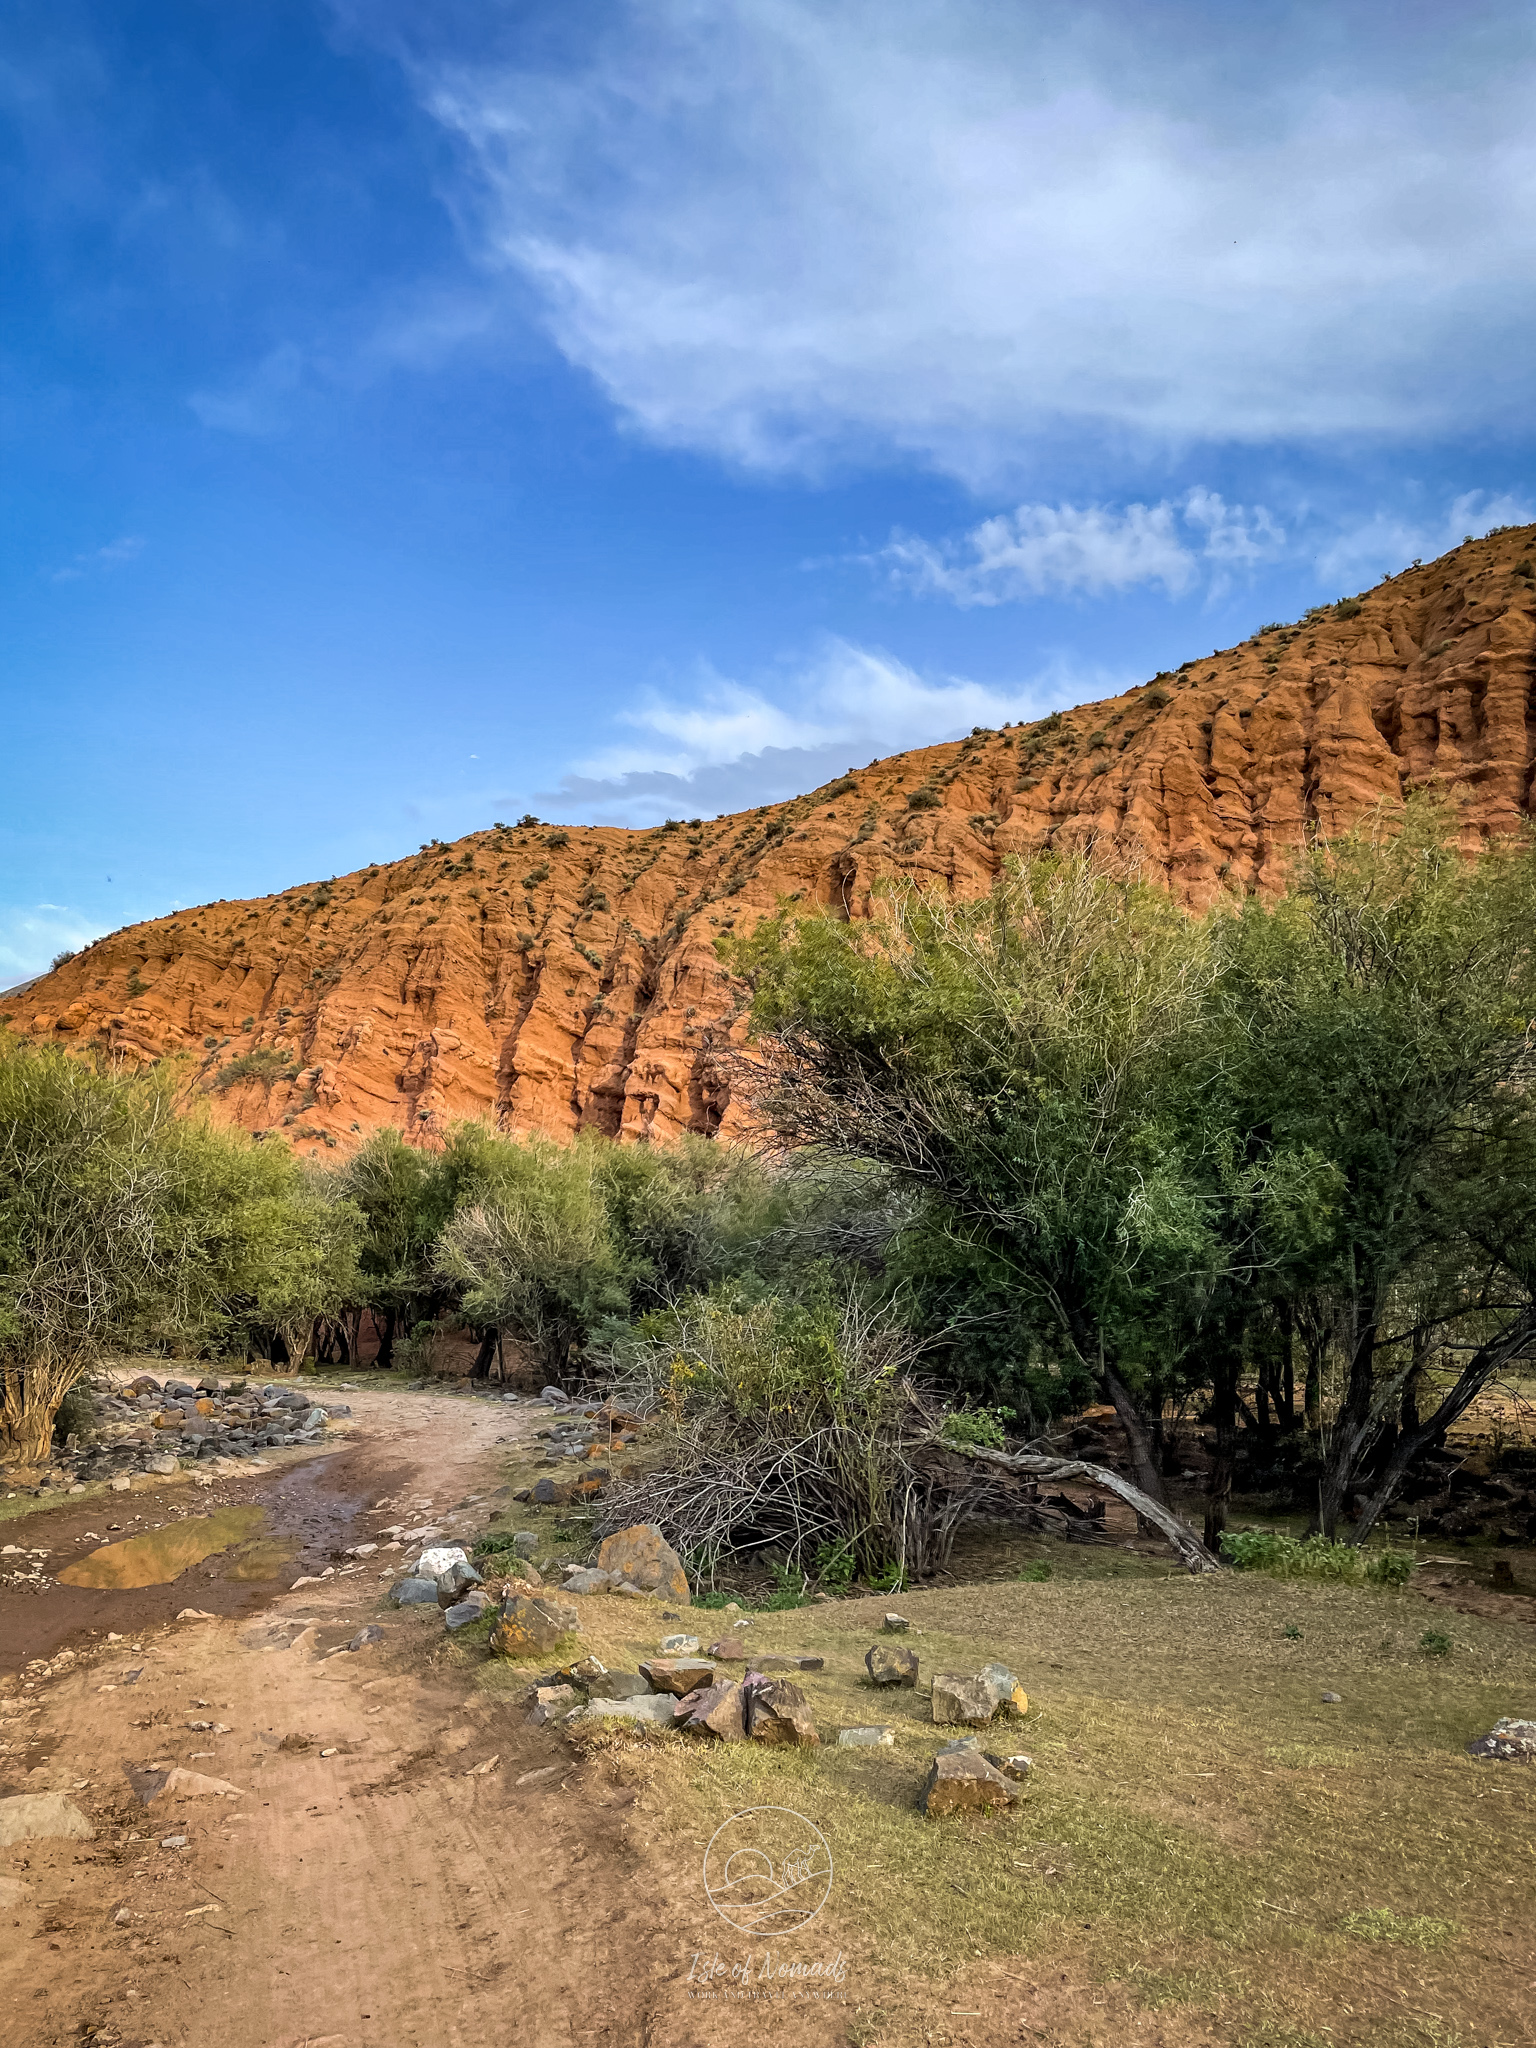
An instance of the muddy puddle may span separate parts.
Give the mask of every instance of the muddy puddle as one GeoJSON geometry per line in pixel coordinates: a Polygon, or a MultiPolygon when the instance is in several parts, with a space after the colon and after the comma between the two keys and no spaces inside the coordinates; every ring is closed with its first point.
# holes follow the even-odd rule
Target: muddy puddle
{"type": "Polygon", "coordinates": [[[344,1548],[369,1536],[364,1509],[406,1479],[406,1470],[361,1442],[336,1453],[258,1474],[221,1477],[210,1494],[172,1484],[50,1509],[5,1525],[8,1539],[45,1552],[42,1585],[0,1586],[0,1673],[110,1631],[137,1641],[139,1633],[172,1620],[185,1607],[239,1617],[258,1611],[287,1589],[295,1579],[341,1563],[344,1548]]]}
{"type": "Polygon", "coordinates": [[[296,1558],[302,1546],[298,1538],[280,1539],[267,1534],[268,1512],[262,1505],[226,1506],[209,1515],[194,1515],[95,1549],[57,1573],[59,1584],[81,1587],[127,1589],[171,1583],[185,1571],[217,1555],[224,1558],[223,1576],[238,1581],[258,1582],[275,1577],[296,1558]]]}

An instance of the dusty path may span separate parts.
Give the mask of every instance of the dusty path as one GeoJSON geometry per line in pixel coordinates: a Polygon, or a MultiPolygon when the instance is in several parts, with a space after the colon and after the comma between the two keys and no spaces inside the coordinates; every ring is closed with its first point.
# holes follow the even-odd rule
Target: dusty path
{"type": "MultiPolygon", "coordinates": [[[[423,1612],[380,1615],[376,1557],[365,1572],[284,1594],[261,1615],[178,1624],[140,1613],[128,1638],[38,1682],[21,1714],[6,1721],[10,1790],[67,1792],[95,1823],[95,1840],[33,1842],[0,1849],[0,2039],[29,2048],[89,2040],[109,2048],[300,2048],[503,2048],[503,2044],[705,2042],[671,1991],[687,1939],[657,1939],[668,1918],[624,1829],[631,1793],[575,1762],[557,1735],[528,1728],[514,1693],[487,1694],[435,1661],[443,1634],[423,1612]],[[139,1800],[144,1766],[174,1764],[235,1784],[245,1797],[139,1800]],[[324,1654],[377,1618],[386,1640],[358,1653],[324,1654]],[[287,1637],[298,1620],[315,1624],[291,1647],[260,1646],[287,1637]],[[159,1846],[171,1834],[186,1834],[184,1850],[159,1846]]],[[[359,1438],[336,1460],[345,1525],[372,1474],[392,1500],[433,1502],[432,1522],[469,1534],[493,1505],[454,1511],[453,1504],[498,1485],[497,1442],[534,1428],[544,1413],[410,1394],[352,1394],[359,1438]]]]}

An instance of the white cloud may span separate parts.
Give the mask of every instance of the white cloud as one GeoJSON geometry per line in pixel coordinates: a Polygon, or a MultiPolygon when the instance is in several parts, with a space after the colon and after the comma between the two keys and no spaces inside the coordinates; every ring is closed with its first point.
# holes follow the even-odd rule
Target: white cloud
{"type": "Polygon", "coordinates": [[[1425,435],[1528,418],[1536,371],[1528,339],[1536,309],[1536,49],[1528,13],[1513,0],[1394,16],[1389,37],[1369,10],[1150,8],[1123,0],[1078,11],[980,0],[743,0],[725,9],[686,0],[622,0],[577,72],[433,46],[433,20],[414,15],[412,68],[425,103],[462,142],[481,200],[476,234],[485,259],[529,284],[555,341],[646,435],[751,465],[811,466],[843,450],[912,453],[974,481],[1008,473],[1026,451],[1063,442],[1089,424],[1153,452],[1182,441],[1425,435]]]}
{"type": "Polygon", "coordinates": [[[188,404],[205,427],[261,438],[281,432],[288,423],[291,402],[300,387],[305,368],[305,357],[295,345],[286,343],[274,348],[253,369],[222,390],[198,390],[189,395],[188,404]]]}
{"type": "Polygon", "coordinates": [[[962,606],[1000,604],[1048,594],[1105,593],[1156,581],[1171,595],[1184,595],[1215,567],[1220,574],[1273,558],[1284,545],[1285,535],[1264,507],[1228,506],[1218,493],[1195,488],[1181,500],[1123,507],[1028,504],[984,520],[958,539],[935,543],[901,534],[866,560],[887,570],[894,584],[918,594],[946,596],[962,606]]]}
{"type": "Polygon", "coordinates": [[[1442,517],[1415,520],[1394,512],[1382,512],[1327,541],[1316,554],[1317,565],[1324,581],[1362,585],[1399,570],[1416,559],[1430,560],[1456,546],[1469,536],[1480,536],[1492,527],[1527,524],[1536,519],[1531,501],[1504,494],[1473,491],[1457,496],[1442,517]]]}
{"type": "Polygon", "coordinates": [[[993,727],[1125,687],[1126,677],[1056,665],[1016,685],[999,688],[956,677],[927,678],[887,654],[833,639],[804,667],[752,686],[705,673],[690,692],[652,695],[620,720],[635,735],[578,764],[545,799],[559,802],[564,814],[610,823],[643,823],[667,815],[717,812],[762,804],[802,793],[869,759],[955,736],[977,725],[993,727]]]}
{"type": "Polygon", "coordinates": [[[49,580],[56,583],[79,580],[92,572],[120,567],[136,558],[142,552],[145,542],[139,536],[123,536],[108,544],[75,556],[71,562],[49,572],[49,580]]]}
{"type": "Polygon", "coordinates": [[[23,906],[0,906],[0,994],[8,987],[45,972],[58,952],[76,950],[100,935],[101,926],[89,923],[79,912],[50,902],[23,906]]]}

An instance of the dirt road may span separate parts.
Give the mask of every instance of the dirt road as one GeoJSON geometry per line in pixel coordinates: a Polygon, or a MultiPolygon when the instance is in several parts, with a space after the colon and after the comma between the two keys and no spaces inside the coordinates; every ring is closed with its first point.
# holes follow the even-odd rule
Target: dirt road
{"type": "MultiPolygon", "coordinates": [[[[89,1628],[113,1627],[123,1642],[77,1637],[86,1653],[10,1698],[6,1791],[67,1793],[95,1826],[92,1841],[33,1841],[0,1850],[0,2039],[32,2048],[89,2040],[106,2048],[487,2048],[518,2044],[709,2042],[713,2030],[693,2024],[684,1983],[696,1904],[671,1905],[668,1874],[629,1824],[633,1791],[573,1757],[558,1735],[528,1726],[515,1692],[486,1693],[441,1658],[444,1635],[422,1611],[379,1614],[378,1556],[361,1571],[282,1595],[263,1611],[179,1624],[142,1603],[187,1605],[189,1585],[91,1596],[89,1628]],[[239,1787],[241,1797],[139,1796],[174,1765],[239,1787]],[[326,1654],[377,1619],[386,1639],[356,1653],[326,1654]],[[139,1604],[109,1620],[111,1599],[139,1604]]],[[[387,1497],[457,1536],[483,1523],[499,1480],[497,1441],[533,1428],[544,1413],[422,1395],[351,1394],[359,1434],[331,1464],[332,1535],[358,1541],[362,1502],[387,1497]]],[[[231,1483],[243,1499],[260,1498],[261,1479],[231,1483]]],[[[322,1539],[310,1518],[308,1563],[322,1539]]]]}

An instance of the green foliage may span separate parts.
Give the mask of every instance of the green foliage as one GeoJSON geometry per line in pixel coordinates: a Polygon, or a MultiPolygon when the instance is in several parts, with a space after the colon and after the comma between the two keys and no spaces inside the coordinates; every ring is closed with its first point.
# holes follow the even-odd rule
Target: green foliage
{"type": "Polygon", "coordinates": [[[1419,1646],[1427,1655],[1438,1657],[1450,1656],[1453,1646],[1453,1638],[1444,1632],[1429,1630],[1420,1637],[1419,1646]]]}
{"type": "Polygon", "coordinates": [[[1053,1577],[1053,1568],[1049,1560],[1039,1559],[1030,1562],[1021,1568],[1017,1575],[1020,1581],[1026,1583],[1045,1583],[1053,1577]]]}
{"type": "Polygon", "coordinates": [[[1283,1638],[1290,1641],[1299,1641],[1303,1639],[1303,1632],[1300,1627],[1293,1623],[1287,1623],[1282,1631],[1283,1638]]]}
{"type": "Polygon", "coordinates": [[[273,1327],[338,1308],[355,1281],[356,1214],[281,1147],[256,1145],[242,1135],[216,1131],[197,1114],[177,1114],[174,1076],[163,1068],[136,1075],[96,1070],[53,1049],[3,1041],[0,1052],[0,1423],[13,1442],[34,1432],[102,1353],[165,1342],[242,1345],[255,1327],[273,1327]]]}
{"type": "Polygon", "coordinates": [[[912,811],[921,811],[940,807],[943,800],[941,794],[935,789],[926,786],[909,793],[906,800],[907,808],[912,811]]]}
{"type": "Polygon", "coordinates": [[[1401,1586],[1412,1572],[1414,1561],[1410,1555],[1388,1551],[1370,1554],[1353,1545],[1316,1536],[1300,1539],[1279,1530],[1225,1531],[1221,1538],[1221,1552],[1236,1569],[1261,1571],[1276,1578],[1356,1585],[1369,1583],[1393,1587],[1401,1586]]]}
{"type": "Polygon", "coordinates": [[[273,1047],[258,1047],[236,1057],[218,1070],[211,1083],[215,1091],[223,1093],[245,1081],[254,1081],[268,1091],[275,1083],[292,1081],[297,1071],[289,1055],[273,1047]]]}
{"type": "Polygon", "coordinates": [[[946,1416],[940,1433],[941,1440],[952,1445],[976,1445],[997,1449],[1005,1449],[1006,1441],[1004,1422],[1015,1420],[1015,1411],[1008,1408],[955,1411],[946,1416]]]}
{"type": "Polygon", "coordinates": [[[1358,599],[1349,598],[1338,601],[1333,608],[1333,616],[1340,620],[1347,620],[1358,616],[1364,607],[1358,599]]]}

